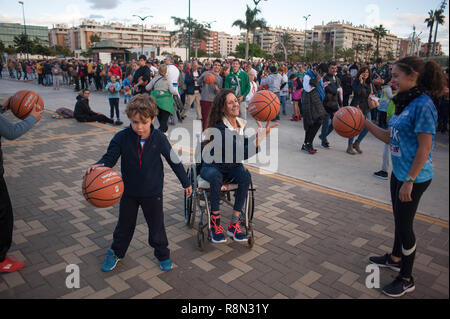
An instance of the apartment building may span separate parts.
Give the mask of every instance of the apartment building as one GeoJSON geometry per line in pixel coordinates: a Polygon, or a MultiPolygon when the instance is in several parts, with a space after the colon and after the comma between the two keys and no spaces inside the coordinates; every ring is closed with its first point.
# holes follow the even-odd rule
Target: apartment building
{"type": "Polygon", "coordinates": [[[239,44],[243,42],[242,37],[240,36],[233,36],[228,34],[224,32],[219,32],[218,35],[218,51],[223,58],[225,58],[229,56],[234,52],[235,52],[236,48],[239,44]]]}
{"type": "Polygon", "coordinates": [[[68,35],[67,35],[69,46],[72,51],[79,50],[87,50],[92,44],[90,41],[90,37],[95,34],[99,36],[101,40],[106,40],[111,39],[118,43],[122,46],[132,48],[141,47],[142,43],[146,47],[164,47],[171,46],[171,37],[170,32],[165,27],[153,26],[150,28],[143,28],[142,25],[133,25],[129,26],[118,22],[114,22],[102,24],[93,20],[83,20],[80,26],[68,29],[68,35]]]}
{"type": "Polygon", "coordinates": [[[69,42],[68,33],[69,27],[65,24],[58,24],[53,26],[53,28],[49,30],[48,35],[49,45],[52,47],[57,45],[60,46],[65,46],[69,47],[69,42]]]}
{"type": "MultiPolygon", "coordinates": [[[[353,24],[349,22],[330,22],[327,24],[317,25],[311,30],[306,30],[306,49],[308,50],[311,46],[313,42],[316,42],[329,45],[335,52],[339,49],[355,48],[359,44],[365,45],[369,43],[373,46],[373,52],[375,52],[377,42],[370,28],[366,26],[353,26],[353,24]]],[[[400,38],[390,33],[389,33],[380,40],[379,53],[382,58],[388,56],[388,52],[392,53],[394,59],[398,59],[400,55],[400,38]]],[[[363,51],[358,53],[358,58],[364,60],[367,56],[366,52],[363,51]]]]}
{"type": "MultiPolygon", "coordinates": [[[[14,37],[25,33],[25,29],[23,24],[15,23],[0,23],[0,39],[6,47],[14,47],[14,37]]],[[[33,40],[37,38],[44,45],[48,45],[49,40],[48,35],[48,27],[30,25],[26,25],[26,33],[29,39],[33,40]]]]}
{"type": "Polygon", "coordinates": [[[290,35],[289,45],[287,49],[288,53],[297,52],[303,52],[304,48],[305,38],[305,33],[296,29],[276,27],[277,28],[270,28],[266,30],[257,29],[254,34],[250,40],[252,44],[254,36],[254,42],[258,44],[261,48],[264,51],[268,54],[273,55],[277,51],[277,47],[279,46],[281,38],[286,33],[290,35]]]}

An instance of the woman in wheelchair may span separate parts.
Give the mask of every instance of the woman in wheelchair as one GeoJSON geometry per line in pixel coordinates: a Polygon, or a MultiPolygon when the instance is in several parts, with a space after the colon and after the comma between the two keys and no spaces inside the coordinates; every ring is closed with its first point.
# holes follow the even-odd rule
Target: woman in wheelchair
{"type": "Polygon", "coordinates": [[[210,184],[211,220],[211,239],[213,243],[226,243],[224,228],[220,224],[220,192],[224,183],[231,183],[239,185],[236,194],[233,214],[226,233],[237,242],[247,241],[247,236],[241,229],[241,216],[251,182],[251,176],[241,163],[259,153],[259,146],[270,133],[271,129],[280,124],[276,124],[270,127],[268,122],[266,128],[261,128],[261,123],[257,121],[258,129],[256,136],[245,137],[244,132],[247,122],[239,117],[240,111],[240,103],[234,92],[230,90],[222,90],[216,97],[213,103],[208,120],[207,128],[203,134],[202,151],[202,163],[199,175],[210,184]]]}

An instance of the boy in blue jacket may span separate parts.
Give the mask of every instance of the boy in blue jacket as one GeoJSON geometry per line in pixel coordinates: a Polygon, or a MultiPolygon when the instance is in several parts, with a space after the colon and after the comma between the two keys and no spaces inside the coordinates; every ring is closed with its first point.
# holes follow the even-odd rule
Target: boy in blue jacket
{"type": "Polygon", "coordinates": [[[160,262],[160,266],[163,271],[172,270],[172,263],[164,223],[163,198],[164,169],[161,154],[165,158],[180,181],[188,196],[192,196],[192,187],[183,166],[173,150],[166,136],[152,125],[157,116],[157,106],[154,98],[145,94],[139,94],[132,99],[126,109],[126,113],[130,120],[131,125],[114,136],[110,143],[107,152],[98,163],[86,171],[87,174],[97,167],[104,166],[113,168],[121,156],[121,171],[124,184],[124,192],[120,202],[119,219],[113,235],[113,242],[102,267],[102,271],[112,271],[120,260],[124,258],[134,233],[139,205],[142,209],[149,229],[149,245],[154,248],[154,255],[160,262]]]}

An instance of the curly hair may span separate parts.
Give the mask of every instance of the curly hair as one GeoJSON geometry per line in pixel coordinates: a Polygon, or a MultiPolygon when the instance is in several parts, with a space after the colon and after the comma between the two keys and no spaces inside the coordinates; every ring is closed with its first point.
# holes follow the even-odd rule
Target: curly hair
{"type": "Polygon", "coordinates": [[[142,119],[155,118],[158,114],[157,103],[154,97],[147,94],[138,94],[131,99],[126,108],[125,112],[130,119],[138,113],[142,119]]]}
{"type": "Polygon", "coordinates": [[[235,92],[231,90],[227,89],[222,89],[216,96],[213,102],[207,122],[207,128],[212,128],[214,127],[222,121],[224,115],[224,111],[226,104],[226,100],[228,95],[231,94],[235,95],[235,92]]]}

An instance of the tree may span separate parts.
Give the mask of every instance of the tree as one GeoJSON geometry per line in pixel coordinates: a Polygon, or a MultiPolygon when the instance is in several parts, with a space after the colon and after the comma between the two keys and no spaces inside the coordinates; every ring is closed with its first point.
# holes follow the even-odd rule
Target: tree
{"type": "Polygon", "coordinates": [[[222,58],[221,54],[218,52],[216,52],[212,54],[211,57],[214,58],[222,58]]]}
{"type": "Polygon", "coordinates": [[[92,48],[88,48],[88,50],[84,52],[83,51],[80,55],[86,58],[90,58],[93,57],[93,53],[92,48]]]}
{"type": "MultiPolygon", "coordinates": [[[[262,50],[258,44],[249,44],[249,48],[251,49],[254,54],[254,57],[257,57],[267,59],[267,57],[266,53],[262,50]]],[[[246,50],[246,44],[244,43],[240,43],[236,48],[234,53],[233,54],[235,57],[243,59],[245,58],[246,50]]]]}
{"type": "Polygon", "coordinates": [[[191,35],[196,53],[197,58],[199,48],[202,41],[206,41],[210,31],[211,23],[201,23],[194,19],[190,18],[190,20],[172,16],[171,18],[173,19],[175,25],[179,27],[179,29],[175,31],[171,32],[171,36],[177,36],[178,40],[177,47],[188,47],[189,29],[189,24],[191,27],[191,35]]]}
{"type": "Polygon", "coordinates": [[[359,60],[359,53],[364,51],[365,49],[364,50],[364,45],[360,43],[358,44],[354,47],[355,55],[355,61],[359,60]]]}
{"type": "Polygon", "coordinates": [[[355,55],[355,50],[354,50],[351,48],[345,48],[337,50],[336,55],[338,58],[342,58],[346,61],[353,60],[355,55]]]}
{"type": "Polygon", "coordinates": [[[263,19],[257,19],[257,15],[261,12],[256,6],[253,10],[247,5],[246,13],[245,14],[246,18],[244,22],[244,20],[237,20],[233,22],[232,26],[238,27],[242,30],[246,30],[245,56],[245,60],[248,60],[249,44],[249,33],[254,31],[258,28],[266,29],[266,21],[263,19]]]}
{"type": "Polygon", "coordinates": [[[13,41],[14,43],[14,47],[18,53],[24,53],[28,52],[31,53],[33,50],[33,46],[32,42],[29,37],[29,36],[23,33],[19,35],[14,37],[13,41]]]}
{"type": "Polygon", "coordinates": [[[101,41],[101,39],[99,35],[94,33],[94,34],[91,35],[89,39],[91,44],[92,45],[101,41]]]}
{"type": "Polygon", "coordinates": [[[368,43],[364,45],[364,50],[366,53],[366,61],[369,61],[371,54],[371,53],[373,50],[373,45],[370,43],[368,43]]]}
{"type": "Polygon", "coordinates": [[[379,52],[380,40],[387,35],[387,30],[380,24],[379,26],[372,29],[371,31],[376,39],[376,49],[375,54],[378,59],[379,57],[379,52]]]}
{"type": "Polygon", "coordinates": [[[432,49],[432,55],[434,55],[437,41],[437,34],[439,25],[443,25],[445,21],[445,17],[444,13],[445,7],[445,1],[444,1],[440,9],[435,11],[434,17],[436,26],[435,28],[435,32],[433,44],[432,49]]]}
{"type": "Polygon", "coordinates": [[[395,60],[395,57],[392,51],[387,51],[386,55],[386,59],[389,61],[391,61],[395,60]]]}
{"type": "Polygon", "coordinates": [[[426,52],[426,57],[429,57],[431,49],[432,35],[435,19],[435,15],[433,10],[431,10],[428,12],[429,16],[430,17],[426,18],[424,22],[426,23],[428,28],[430,28],[429,37],[426,52]]]}

